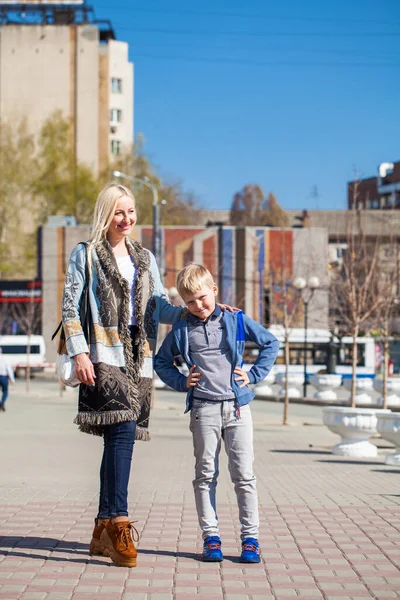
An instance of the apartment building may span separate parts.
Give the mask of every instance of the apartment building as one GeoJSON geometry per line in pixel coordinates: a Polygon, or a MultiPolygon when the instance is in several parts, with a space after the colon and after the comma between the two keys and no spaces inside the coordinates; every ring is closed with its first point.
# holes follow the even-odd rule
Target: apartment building
{"type": "Polygon", "coordinates": [[[46,119],[56,110],[61,110],[65,117],[71,119],[76,159],[91,167],[95,174],[105,167],[112,155],[117,155],[133,143],[133,65],[128,58],[128,44],[117,40],[110,21],[96,20],[92,9],[82,0],[55,1],[43,3],[25,1],[20,4],[0,0],[0,122],[17,122],[26,117],[31,132],[37,135],[46,119]]]}
{"type": "Polygon", "coordinates": [[[352,181],[348,183],[348,209],[355,208],[365,210],[385,210],[400,209],[400,161],[398,162],[384,162],[379,165],[375,176],[367,178],[352,181]]]}

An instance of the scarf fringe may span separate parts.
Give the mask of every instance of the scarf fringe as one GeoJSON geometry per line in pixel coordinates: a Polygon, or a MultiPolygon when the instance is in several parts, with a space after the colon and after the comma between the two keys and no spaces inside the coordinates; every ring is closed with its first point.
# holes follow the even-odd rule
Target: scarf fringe
{"type": "MultiPolygon", "coordinates": [[[[74,423],[78,425],[78,429],[82,432],[102,437],[104,434],[104,426],[118,423],[131,421],[135,420],[133,416],[133,411],[111,411],[100,415],[97,413],[83,412],[79,413],[74,420],[74,423]]],[[[135,434],[135,441],[150,441],[150,434],[148,428],[137,426],[135,434]]]]}
{"type": "Polygon", "coordinates": [[[79,412],[73,422],[78,425],[87,425],[100,426],[112,425],[118,423],[136,420],[134,412],[131,410],[121,410],[117,411],[105,411],[101,413],[89,411],[83,412],[79,412]]]}
{"type": "Polygon", "coordinates": [[[150,441],[151,438],[150,435],[148,428],[144,428],[139,426],[136,426],[135,440],[140,441],[150,441]]]}

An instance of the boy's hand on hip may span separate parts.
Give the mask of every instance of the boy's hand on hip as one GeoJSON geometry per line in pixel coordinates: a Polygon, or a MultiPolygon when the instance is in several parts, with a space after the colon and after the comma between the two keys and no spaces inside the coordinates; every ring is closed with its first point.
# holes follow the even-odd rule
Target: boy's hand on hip
{"type": "Polygon", "coordinates": [[[236,382],[242,381],[243,383],[238,387],[242,388],[249,384],[250,380],[246,371],[245,371],[241,368],[237,366],[236,368],[235,366],[234,373],[240,376],[236,378],[235,379],[236,382]]]}
{"type": "Polygon", "coordinates": [[[188,376],[186,380],[186,387],[189,389],[196,386],[200,379],[200,373],[193,371],[196,369],[196,365],[193,365],[190,370],[188,376]]]}

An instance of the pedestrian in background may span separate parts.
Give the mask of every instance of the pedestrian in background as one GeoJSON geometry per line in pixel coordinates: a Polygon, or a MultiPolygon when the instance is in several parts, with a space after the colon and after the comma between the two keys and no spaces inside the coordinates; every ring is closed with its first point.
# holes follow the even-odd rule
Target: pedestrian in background
{"type": "Polygon", "coordinates": [[[13,370],[9,363],[3,354],[0,347],[0,387],[2,391],[2,395],[0,407],[1,411],[5,412],[5,403],[8,397],[8,391],[9,384],[10,380],[13,385],[15,381],[13,370]]]}

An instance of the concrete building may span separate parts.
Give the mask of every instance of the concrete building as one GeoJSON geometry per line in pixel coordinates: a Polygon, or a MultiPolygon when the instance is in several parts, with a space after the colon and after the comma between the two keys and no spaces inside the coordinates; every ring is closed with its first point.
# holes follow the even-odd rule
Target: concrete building
{"type": "MultiPolygon", "coordinates": [[[[179,226],[162,228],[162,247],[165,254],[165,271],[164,278],[166,289],[175,286],[177,272],[191,261],[204,264],[212,272],[218,283],[220,300],[244,309],[249,316],[266,325],[282,323],[281,272],[285,284],[299,276],[305,277],[318,276],[322,285],[309,305],[309,321],[315,327],[328,328],[328,241],[326,228],[281,229],[249,227],[239,228],[231,227],[179,226]]],[[[60,312],[66,266],[73,246],[89,238],[89,226],[58,227],[45,226],[41,231],[41,273],[43,296],[43,334],[47,342],[47,356],[50,361],[55,359],[56,346],[48,342],[61,317],[60,312]]],[[[135,238],[147,248],[152,248],[152,227],[140,226],[134,229],[135,238]]],[[[302,316],[300,312],[298,325],[302,325],[302,316]]],[[[292,298],[292,302],[298,302],[297,298],[292,298]]]]}
{"type": "Polygon", "coordinates": [[[20,4],[13,4],[0,0],[0,122],[18,123],[21,119],[26,118],[31,132],[37,135],[46,119],[55,111],[60,110],[65,118],[70,118],[72,125],[74,150],[77,160],[86,164],[97,174],[107,164],[110,157],[118,154],[133,143],[133,64],[128,61],[128,44],[116,40],[111,24],[103,21],[96,21],[92,12],[83,1],[68,2],[58,1],[42,5],[28,1],[20,4]]]}
{"type": "MultiPolygon", "coordinates": [[[[347,210],[289,210],[285,211],[289,218],[289,226],[293,228],[314,227],[318,227],[327,228],[330,239],[344,238],[346,233],[347,214],[347,210]]],[[[400,212],[392,212],[385,210],[366,210],[362,212],[362,218],[368,235],[380,235],[385,229],[389,229],[391,225],[395,227],[400,234],[400,212]]],[[[226,225],[230,224],[230,210],[203,210],[201,213],[201,223],[205,225],[211,222],[215,223],[220,222],[226,225]]]]}

